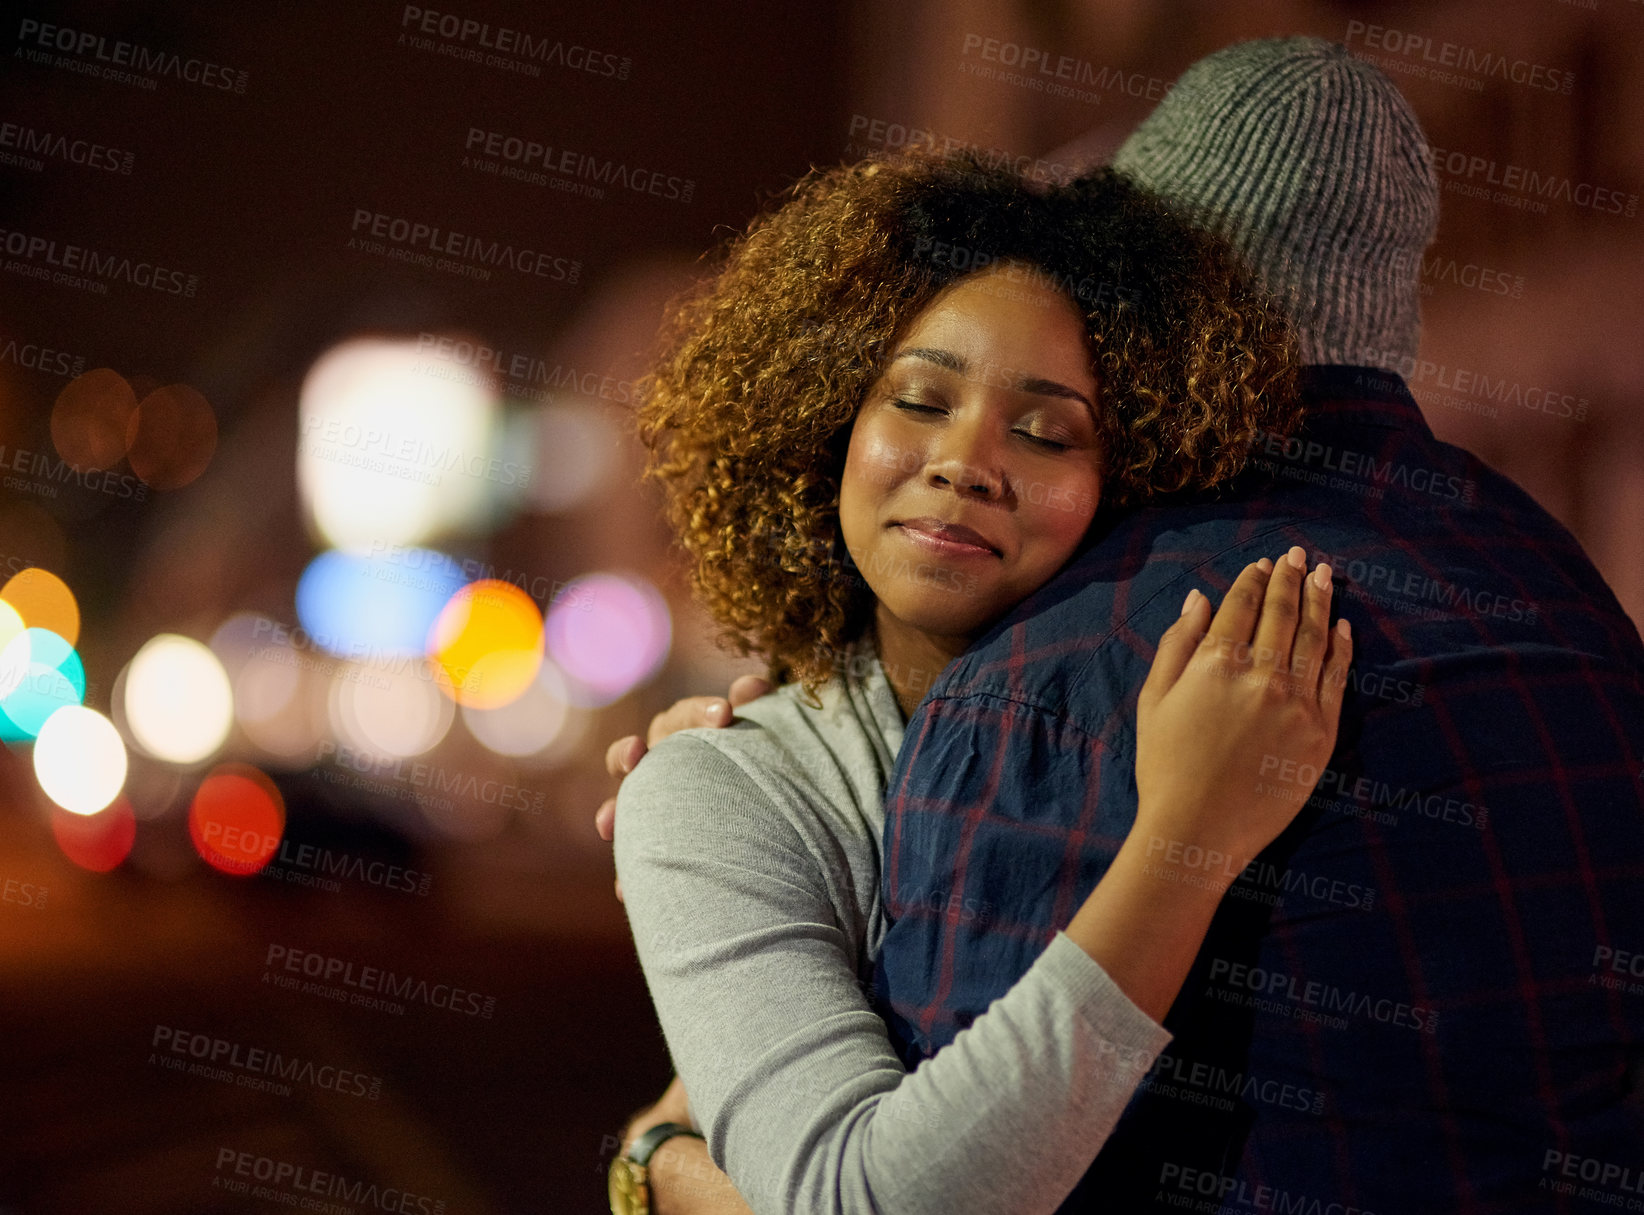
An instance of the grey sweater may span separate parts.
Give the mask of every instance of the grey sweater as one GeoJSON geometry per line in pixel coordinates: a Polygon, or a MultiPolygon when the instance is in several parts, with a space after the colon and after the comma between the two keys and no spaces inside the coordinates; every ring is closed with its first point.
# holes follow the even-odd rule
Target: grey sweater
{"type": "Polygon", "coordinates": [[[737,711],[741,721],[727,729],[683,731],[659,743],[620,785],[614,853],[637,949],[670,1051],[712,1156],[758,1215],[837,1213],[896,1215],[1024,1215],[1055,1210],[1087,1168],[1170,1034],[1140,1011],[1077,944],[1060,932],[1026,974],[947,1048],[908,1074],[866,996],[885,925],[879,885],[882,797],[904,729],[901,712],[879,662],[868,651],[822,691],[819,712],[791,684],[737,711]]]}

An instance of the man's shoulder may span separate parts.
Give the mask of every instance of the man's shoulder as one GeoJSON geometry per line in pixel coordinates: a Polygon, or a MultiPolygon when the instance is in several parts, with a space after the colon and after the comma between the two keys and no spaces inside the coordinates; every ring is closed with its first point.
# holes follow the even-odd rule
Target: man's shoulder
{"type": "Polygon", "coordinates": [[[818,826],[833,836],[861,834],[865,812],[876,815],[884,767],[863,724],[845,703],[837,683],[820,689],[820,708],[809,702],[798,685],[786,685],[736,709],[736,719],[729,727],[685,729],[661,741],[643,760],[634,775],[651,765],[648,794],[666,798],[678,790],[689,790],[694,799],[722,804],[727,797],[760,803],[756,814],[767,819],[774,812],[810,837],[818,826]],[[849,806],[870,801],[874,803],[852,813],[849,806]]]}
{"type": "Polygon", "coordinates": [[[1159,636],[1179,615],[1183,596],[1194,587],[1217,599],[1247,563],[1303,546],[1310,564],[1329,563],[1335,575],[1337,613],[1349,617],[1362,638],[1359,665],[1399,663],[1519,645],[1590,654],[1639,665],[1641,654],[1636,630],[1575,538],[1517,484],[1463,450],[1419,434],[1374,436],[1368,429],[1357,437],[1327,431],[1318,451],[1296,455],[1332,469],[1319,485],[1267,475],[1247,481],[1241,491],[1134,510],[1112,522],[1056,576],[976,644],[944,675],[935,693],[947,697],[989,695],[1070,713],[1078,707],[1106,712],[1128,703],[1151,661],[1159,636]]]}

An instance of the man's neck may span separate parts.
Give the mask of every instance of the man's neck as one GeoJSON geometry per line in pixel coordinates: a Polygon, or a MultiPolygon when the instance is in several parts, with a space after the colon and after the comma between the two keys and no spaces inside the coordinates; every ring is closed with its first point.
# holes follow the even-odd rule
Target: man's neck
{"type": "Polygon", "coordinates": [[[905,719],[910,718],[924,695],[944,668],[967,649],[975,638],[965,636],[948,637],[929,634],[913,628],[894,618],[880,605],[876,610],[875,624],[876,646],[879,659],[905,719]]]}

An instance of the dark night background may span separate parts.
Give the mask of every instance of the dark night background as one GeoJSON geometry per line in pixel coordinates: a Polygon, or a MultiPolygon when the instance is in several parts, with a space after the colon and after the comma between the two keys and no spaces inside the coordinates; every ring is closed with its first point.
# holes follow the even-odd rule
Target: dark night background
{"type": "Polygon", "coordinates": [[[353,789],[327,764],[268,751],[238,726],[208,761],[180,765],[133,753],[124,795],[137,829],[129,857],[103,874],[66,857],[24,744],[0,758],[0,1137],[0,1210],[47,1213],[256,1211],[279,1204],[221,1188],[225,1148],[443,1200],[447,1212],[603,1211],[609,1133],[667,1083],[670,1068],[591,815],[611,789],[602,750],[680,695],[720,691],[752,663],[720,654],[672,559],[621,400],[598,389],[642,374],[664,300],[690,282],[694,263],[811,165],[855,158],[914,128],[1058,167],[1104,159],[1191,61],[1238,38],[1292,32],[1329,36],[1385,63],[1440,148],[1631,196],[1621,215],[1554,197],[1540,209],[1447,189],[1428,269],[1422,360],[1409,380],[1434,429],[1511,474],[1579,536],[1635,620],[1644,620],[1644,219],[1644,3],[1458,0],[1423,5],[1125,0],[922,0],[915,4],[568,5],[468,0],[440,11],[630,63],[624,78],[544,62],[535,77],[402,44],[407,8],[393,4],[21,4],[0,17],[0,122],[132,153],[129,174],[0,144],[0,229],[164,265],[199,280],[191,298],[112,281],[105,295],[26,276],[12,246],[0,244],[0,437],[10,475],[0,493],[0,580],[38,566],[66,581],[79,602],[87,705],[113,717],[122,669],[156,633],[208,640],[237,612],[295,626],[297,578],[323,548],[296,480],[299,390],[314,361],[349,338],[463,337],[576,374],[502,402],[509,441],[548,490],[584,471],[542,419],[571,408],[603,470],[580,497],[533,496],[427,538],[428,546],[548,584],[618,570],[654,583],[672,615],[672,648],[660,669],[606,706],[572,708],[557,751],[517,762],[485,749],[456,721],[427,758],[448,770],[526,790],[527,810],[465,794],[436,814],[396,775],[353,789]],[[52,414],[74,374],[102,367],[125,376],[138,400],[163,385],[190,384],[209,404],[217,440],[202,474],[138,500],[16,471],[18,451],[57,459],[52,414]],[[287,840],[432,875],[426,896],[347,879],[334,891],[216,872],[189,842],[189,801],[212,764],[253,763],[272,775],[285,802],[287,840]],[[575,284],[497,269],[484,283],[350,249],[360,208],[540,249],[582,263],[575,284]],[[341,1005],[262,982],[274,944],[385,968],[494,997],[490,1019],[412,1003],[399,1015],[341,1005]],[[503,132],[693,183],[689,202],[610,188],[598,199],[463,167],[470,130],[503,132]],[[382,1081],[375,1100],[297,1084],[288,1097],[164,1068],[151,1057],[162,1026],[351,1069],[382,1081]],[[243,93],[156,74],[153,90],[29,59],[31,20],[245,71],[243,93]],[[1468,84],[1424,77],[1422,56],[1372,25],[1571,74],[1568,94],[1485,75],[1468,84]],[[1071,98],[984,74],[987,41],[1072,57],[1088,79],[1071,98]],[[73,368],[29,366],[23,349],[62,351],[73,368]]]}

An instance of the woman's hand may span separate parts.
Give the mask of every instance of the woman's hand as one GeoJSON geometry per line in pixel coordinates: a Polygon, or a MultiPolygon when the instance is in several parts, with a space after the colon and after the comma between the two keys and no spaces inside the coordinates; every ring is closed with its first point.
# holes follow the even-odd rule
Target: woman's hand
{"type": "Polygon", "coordinates": [[[1139,700],[1136,774],[1139,802],[1136,828],[1156,862],[1179,863],[1190,849],[1197,850],[1187,863],[1224,887],[1293,820],[1312,791],[1334,747],[1352,645],[1346,620],[1329,628],[1330,568],[1321,564],[1306,578],[1304,550],[1297,546],[1275,564],[1265,559],[1243,569],[1212,620],[1208,599],[1191,591],[1180,619],[1164,634],[1139,700]]]}
{"type": "MultiPolygon", "coordinates": [[[[728,1177],[713,1163],[702,1140],[678,1135],[666,1141],[652,1156],[648,1169],[652,1211],[657,1215],[754,1215],[728,1177]]],[[[635,1115],[624,1129],[620,1151],[625,1155],[642,1133],[661,1123],[672,1122],[694,1127],[683,1082],[676,1075],[658,1102],[635,1115]]]]}
{"type": "Polygon", "coordinates": [[[1192,592],[1179,619],[1163,636],[1139,700],[1136,777],[1139,801],[1137,820],[1102,879],[1067,926],[1066,935],[1086,951],[1143,1012],[1162,1023],[1182,986],[1226,890],[1254,857],[1292,821],[1314,787],[1333,748],[1351,650],[1349,631],[1328,629],[1329,567],[1321,565],[1304,587],[1305,552],[1295,547],[1277,565],[1265,559],[1242,571],[1213,620],[1205,596],[1192,592]]]}
{"type": "Polygon", "coordinates": [[[635,1114],[624,1128],[620,1150],[624,1155],[639,1137],[654,1126],[666,1122],[672,1122],[694,1127],[695,1123],[690,1114],[687,1095],[680,1077],[676,1074],[658,1101],[635,1114]]]}

